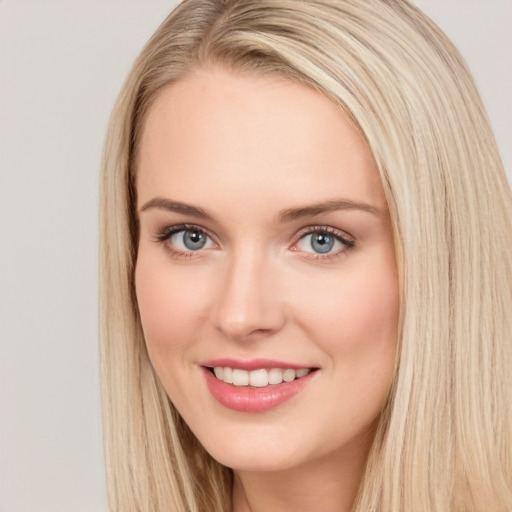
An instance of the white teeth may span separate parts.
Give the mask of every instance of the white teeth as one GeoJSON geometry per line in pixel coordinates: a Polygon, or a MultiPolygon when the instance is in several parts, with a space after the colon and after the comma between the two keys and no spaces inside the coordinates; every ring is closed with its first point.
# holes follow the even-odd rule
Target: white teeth
{"type": "Polygon", "coordinates": [[[232,377],[233,383],[236,386],[247,386],[249,383],[249,372],[245,370],[237,369],[233,369],[232,373],[232,377]]]}
{"type": "Polygon", "coordinates": [[[223,379],[222,379],[225,383],[232,384],[233,382],[232,374],[233,372],[232,368],[228,367],[224,367],[223,370],[223,379]]]}
{"type": "Polygon", "coordinates": [[[265,369],[259,369],[251,371],[227,367],[213,367],[216,378],[226,383],[241,386],[264,387],[270,384],[273,385],[280,384],[283,382],[290,382],[298,378],[306,376],[311,370],[306,368],[302,368],[297,370],[293,369],[287,369],[273,368],[269,370],[265,369]]]}
{"type": "Polygon", "coordinates": [[[269,378],[267,370],[263,369],[255,370],[249,373],[249,382],[251,386],[256,387],[262,387],[267,386],[269,382],[269,378]]]}
{"type": "Polygon", "coordinates": [[[283,373],[283,380],[286,382],[290,382],[294,380],[296,375],[296,373],[294,369],[285,369],[283,373]]]}
{"type": "Polygon", "coordinates": [[[268,377],[269,384],[278,384],[282,383],[283,379],[283,370],[282,370],[278,368],[272,368],[269,372],[269,379],[268,377]]]}

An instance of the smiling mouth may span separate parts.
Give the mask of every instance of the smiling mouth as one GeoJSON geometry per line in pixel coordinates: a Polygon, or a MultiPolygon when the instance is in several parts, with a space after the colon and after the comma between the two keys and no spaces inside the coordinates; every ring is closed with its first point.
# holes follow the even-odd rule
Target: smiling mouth
{"type": "Polygon", "coordinates": [[[239,361],[225,359],[203,363],[202,368],[209,391],[220,404],[234,411],[253,413],[262,413],[279,406],[300,393],[313,382],[320,368],[295,367],[290,369],[290,363],[280,363],[276,361],[265,360],[239,361]]]}
{"type": "Polygon", "coordinates": [[[238,387],[249,387],[260,388],[280,384],[284,382],[291,382],[304,377],[310,373],[316,371],[316,368],[304,368],[296,369],[288,368],[284,369],[278,368],[269,368],[271,369],[262,368],[249,371],[237,368],[216,366],[207,368],[217,379],[225,383],[238,387]]]}

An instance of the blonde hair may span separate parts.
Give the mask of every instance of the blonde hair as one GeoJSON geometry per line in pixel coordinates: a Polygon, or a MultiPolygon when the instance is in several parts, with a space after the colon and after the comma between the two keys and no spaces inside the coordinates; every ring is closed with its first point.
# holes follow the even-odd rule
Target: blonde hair
{"type": "Polygon", "coordinates": [[[405,0],[184,0],[166,19],[143,49],[126,81],[112,115],[104,153],[101,208],[101,358],[105,448],[111,510],[118,512],[145,511],[230,511],[231,473],[207,455],[171,404],[151,366],[145,346],[134,293],[133,274],[136,261],[138,230],[135,209],[134,166],[140,133],[148,109],[162,89],[198,68],[221,65],[237,71],[281,76],[307,84],[338,103],[365,137],[379,167],[393,223],[401,292],[399,352],[394,383],[379,424],[354,510],[386,512],[509,512],[512,508],[511,361],[512,203],[510,190],[481,100],[464,61],[445,35],[421,12],[405,0]]]}

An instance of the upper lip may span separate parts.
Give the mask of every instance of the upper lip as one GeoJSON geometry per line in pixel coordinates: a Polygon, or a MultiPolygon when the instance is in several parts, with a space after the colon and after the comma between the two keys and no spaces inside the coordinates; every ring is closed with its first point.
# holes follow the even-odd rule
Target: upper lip
{"type": "Polygon", "coordinates": [[[202,365],[200,366],[213,368],[214,367],[228,367],[250,371],[258,369],[269,369],[273,368],[288,369],[309,369],[314,368],[313,366],[263,358],[259,358],[248,360],[229,358],[221,358],[205,361],[199,364],[202,365]]]}

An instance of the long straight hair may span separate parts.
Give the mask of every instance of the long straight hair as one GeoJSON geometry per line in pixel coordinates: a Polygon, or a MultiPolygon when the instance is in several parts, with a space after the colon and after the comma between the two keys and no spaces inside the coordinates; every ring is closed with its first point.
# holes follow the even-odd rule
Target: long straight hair
{"type": "Polygon", "coordinates": [[[105,451],[111,510],[117,512],[227,512],[230,508],[232,473],[208,456],[172,405],[151,366],[144,342],[134,291],[133,273],[136,263],[138,232],[134,181],[138,143],[147,112],[161,90],[196,70],[220,65],[237,72],[278,76],[301,82],[330,98],[346,113],[364,137],[377,163],[392,219],[400,284],[400,328],[395,376],[390,395],[382,413],[354,508],[355,512],[509,512],[512,508],[512,285],[512,197],[482,101],[462,57],[439,28],[407,0],[184,0],[159,27],[136,61],[119,96],[110,123],[103,160],[101,213],[101,356],[105,451]]]}

